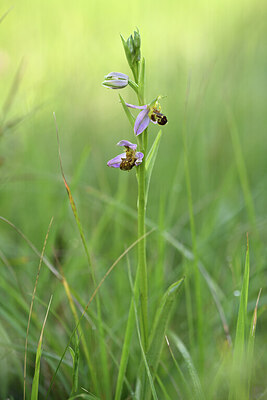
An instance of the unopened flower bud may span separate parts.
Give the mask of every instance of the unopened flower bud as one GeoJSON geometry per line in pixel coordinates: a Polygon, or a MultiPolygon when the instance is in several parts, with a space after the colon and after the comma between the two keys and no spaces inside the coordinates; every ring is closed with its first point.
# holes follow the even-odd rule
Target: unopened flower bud
{"type": "Polygon", "coordinates": [[[124,48],[127,60],[129,65],[132,70],[136,70],[137,66],[140,61],[141,57],[141,39],[140,34],[138,28],[137,31],[134,31],[134,35],[130,35],[128,39],[125,42],[125,39],[121,36],[122,41],[124,48]]]}
{"type": "Polygon", "coordinates": [[[103,86],[112,89],[120,89],[125,87],[128,85],[129,77],[125,74],[118,72],[112,72],[105,76],[105,80],[102,83],[103,86]]]}
{"type": "Polygon", "coordinates": [[[134,32],[134,44],[135,50],[137,61],[140,61],[141,57],[141,50],[140,52],[141,44],[141,39],[140,35],[139,30],[135,31],[134,32]]]}

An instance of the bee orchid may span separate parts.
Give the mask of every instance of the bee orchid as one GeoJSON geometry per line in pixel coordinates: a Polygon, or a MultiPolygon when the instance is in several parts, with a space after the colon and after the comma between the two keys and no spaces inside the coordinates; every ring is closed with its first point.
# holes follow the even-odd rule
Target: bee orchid
{"type": "Polygon", "coordinates": [[[158,98],[148,105],[138,106],[127,103],[126,102],[127,107],[135,109],[140,109],[141,111],[138,115],[135,121],[134,130],[135,135],[137,136],[143,132],[146,129],[150,122],[155,123],[153,124],[165,125],[167,122],[167,117],[163,114],[160,112],[161,108],[158,101],[158,98]]]}
{"type": "Polygon", "coordinates": [[[125,152],[108,161],[107,164],[110,167],[116,168],[120,168],[122,170],[128,171],[130,170],[135,166],[141,165],[144,154],[141,152],[136,152],[137,146],[137,145],[130,142],[126,140],[122,140],[116,144],[119,146],[124,146],[126,150],[125,152]]]}

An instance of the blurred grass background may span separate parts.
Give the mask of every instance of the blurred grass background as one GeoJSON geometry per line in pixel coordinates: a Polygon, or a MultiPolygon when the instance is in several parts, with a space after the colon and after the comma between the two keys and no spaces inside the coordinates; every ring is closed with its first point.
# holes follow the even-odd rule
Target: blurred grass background
{"type": "MultiPolygon", "coordinates": [[[[104,75],[112,71],[129,72],[119,36],[120,32],[126,39],[137,26],[142,36],[142,54],[146,57],[147,71],[146,93],[148,102],[159,94],[168,95],[162,102],[163,111],[168,117],[152,179],[147,213],[148,219],[166,230],[191,249],[191,239],[184,171],[182,135],[186,98],[188,90],[187,138],[199,257],[223,293],[221,300],[233,336],[239,297],[234,295],[240,288],[245,256],[246,232],[250,232],[251,276],[249,299],[249,311],[254,308],[259,288],[266,284],[266,226],[267,222],[266,159],[267,149],[266,132],[267,120],[266,105],[267,67],[266,34],[267,7],[265,1],[240,0],[232,1],[139,1],[134,2],[112,1],[27,0],[11,2],[3,0],[0,5],[0,16],[13,7],[0,25],[0,82],[1,104],[5,104],[16,73],[20,69],[19,85],[7,115],[2,114],[0,143],[1,177],[0,214],[14,223],[41,250],[50,218],[55,216],[45,253],[52,259],[61,248],[60,260],[69,283],[86,304],[92,290],[85,257],[60,174],[54,121],[52,115],[55,110],[59,127],[63,166],[97,267],[98,281],[112,263],[136,237],[136,222],[125,213],[125,207],[136,210],[136,182],[134,171],[126,173],[106,168],[106,161],[117,154],[116,143],[122,139],[134,140],[118,100],[118,92],[104,89],[101,85],[104,75]],[[11,129],[4,129],[6,122],[25,115],[25,119],[11,129]],[[245,177],[240,162],[239,153],[245,164],[245,177]]],[[[0,230],[1,270],[0,300],[1,304],[1,364],[7,365],[8,379],[1,373],[2,397],[11,394],[19,399],[21,372],[28,308],[39,260],[21,238],[7,225],[1,222],[0,230]],[[12,350],[13,342],[19,347],[12,350]]],[[[153,234],[148,241],[151,304],[157,300],[160,291],[183,275],[185,260],[172,245],[153,234]],[[153,282],[153,268],[160,262],[164,271],[164,280],[160,289],[153,282]]],[[[101,293],[106,323],[113,332],[122,334],[130,298],[126,266],[120,265],[107,281],[101,293]]],[[[205,311],[205,365],[208,369],[205,379],[207,386],[223,350],[224,335],[217,311],[203,281],[203,294],[205,311]]],[[[51,309],[58,313],[70,328],[73,324],[62,285],[43,266],[36,295],[47,304],[52,292],[54,297],[51,309]]],[[[266,338],[266,294],[263,289],[256,338],[254,397],[263,391],[267,360],[260,349],[266,338]]],[[[59,357],[64,331],[58,322],[53,333],[53,323],[48,319],[45,335],[51,336],[50,347],[59,357]]],[[[188,345],[188,330],[183,297],[172,326],[188,345]]],[[[36,348],[41,322],[36,317],[31,334],[32,349],[36,348]]],[[[128,102],[136,101],[129,87],[120,92],[128,102]]],[[[157,128],[152,126],[149,133],[151,143],[157,132],[157,128]]],[[[39,301],[40,312],[44,315],[45,309],[39,301]]],[[[69,378],[62,379],[67,390],[69,378]]],[[[134,266],[135,256],[134,251],[131,257],[134,266]]],[[[43,375],[50,376],[48,369],[43,375]]]]}

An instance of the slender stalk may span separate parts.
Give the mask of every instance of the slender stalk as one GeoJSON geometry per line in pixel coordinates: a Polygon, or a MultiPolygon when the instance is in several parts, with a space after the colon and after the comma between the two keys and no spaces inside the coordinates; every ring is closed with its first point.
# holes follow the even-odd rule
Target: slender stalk
{"type": "Polygon", "coordinates": [[[193,352],[196,346],[194,346],[194,330],[193,315],[192,300],[190,284],[191,278],[190,270],[190,265],[187,260],[184,263],[184,273],[187,278],[185,280],[185,290],[186,310],[188,327],[189,339],[190,346],[191,352],[193,352]]]}
{"type": "MultiPolygon", "coordinates": [[[[144,239],[138,243],[138,270],[139,272],[137,278],[139,278],[139,288],[141,308],[141,327],[142,343],[144,351],[147,352],[148,340],[148,290],[147,273],[146,250],[146,240],[144,239]]],[[[146,214],[146,162],[147,140],[147,129],[142,134],[138,136],[138,143],[140,151],[144,152],[144,157],[142,163],[138,169],[138,238],[144,236],[146,232],[145,222],[146,214]]],[[[142,82],[138,81],[139,93],[137,94],[139,105],[145,104],[144,97],[144,82],[142,82]]],[[[144,81],[144,75],[141,79],[144,81]]]]}
{"type": "MultiPolygon", "coordinates": [[[[142,344],[145,351],[147,350],[148,336],[148,322],[147,324],[148,314],[147,306],[148,300],[148,293],[147,274],[146,251],[146,241],[144,240],[139,242],[138,247],[138,269],[140,272],[139,282],[139,286],[141,309],[141,322],[142,344]]],[[[146,177],[145,163],[145,159],[146,155],[144,154],[144,158],[142,163],[138,169],[138,238],[142,237],[146,231],[145,225],[146,205],[145,195],[146,189],[145,181],[146,177]]],[[[139,146],[142,150],[144,152],[143,142],[142,138],[138,138],[139,146]]]]}

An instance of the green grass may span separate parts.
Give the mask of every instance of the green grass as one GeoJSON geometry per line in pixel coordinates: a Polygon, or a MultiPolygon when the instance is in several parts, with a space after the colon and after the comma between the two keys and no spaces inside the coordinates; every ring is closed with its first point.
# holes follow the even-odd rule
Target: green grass
{"type": "Polygon", "coordinates": [[[12,7],[4,2],[0,7],[0,309],[0,399],[23,399],[23,370],[27,327],[32,298],[34,299],[29,326],[27,352],[26,399],[114,399],[144,399],[237,399],[263,399],[266,393],[267,356],[262,350],[266,342],[266,241],[267,235],[266,142],[266,54],[265,47],[267,8],[265,2],[237,1],[166,2],[152,1],[131,3],[127,8],[123,2],[45,1],[23,0],[12,7]],[[135,95],[127,87],[119,93],[100,87],[105,74],[116,70],[129,73],[119,34],[126,38],[136,26],[141,30],[142,52],[146,59],[146,100],[167,94],[160,103],[169,123],[160,130],[153,126],[149,127],[148,148],[153,148],[147,158],[146,231],[148,290],[148,349],[142,346],[142,325],[139,320],[140,301],[133,294],[137,263],[137,184],[134,170],[128,173],[106,168],[106,162],[117,154],[116,143],[122,139],[134,140],[123,110],[123,100],[135,104],[135,95]],[[68,196],[61,173],[53,111],[56,115],[65,180],[70,190],[68,196]],[[169,297],[171,285],[186,276],[178,296],[169,297]],[[44,318],[51,295],[53,299],[44,329],[44,318]],[[53,221],[42,257],[47,228],[53,216],[53,221]],[[36,276],[41,258],[42,266],[35,291],[36,276]],[[246,246],[248,232],[249,252],[246,246]]]}

